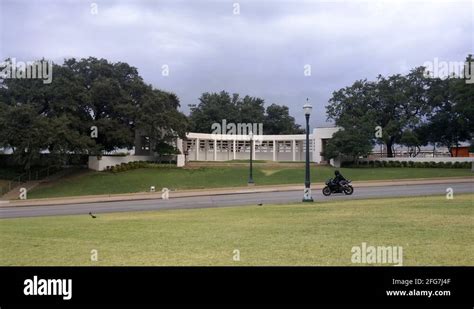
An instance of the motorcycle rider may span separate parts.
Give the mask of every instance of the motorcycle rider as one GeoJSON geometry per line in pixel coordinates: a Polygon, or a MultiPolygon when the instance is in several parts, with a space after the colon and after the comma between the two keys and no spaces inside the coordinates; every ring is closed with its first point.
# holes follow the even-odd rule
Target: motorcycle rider
{"type": "Polygon", "coordinates": [[[342,181],[346,181],[346,180],[338,170],[337,170],[333,173],[335,174],[335,178],[333,180],[333,184],[338,185],[340,185],[341,180],[342,181]]]}
{"type": "Polygon", "coordinates": [[[326,182],[326,186],[324,187],[322,191],[323,195],[328,196],[332,194],[333,193],[343,193],[346,195],[352,195],[354,191],[353,187],[350,184],[351,181],[346,179],[338,170],[335,170],[334,175],[335,173],[335,177],[330,179],[326,182]]]}

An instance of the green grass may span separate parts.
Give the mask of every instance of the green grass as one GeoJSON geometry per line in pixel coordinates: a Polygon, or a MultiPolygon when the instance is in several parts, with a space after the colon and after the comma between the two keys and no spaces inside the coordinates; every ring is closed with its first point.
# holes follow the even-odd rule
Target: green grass
{"type": "Polygon", "coordinates": [[[474,194],[455,195],[454,200],[448,200],[443,196],[337,201],[308,204],[249,206],[222,208],[103,214],[94,219],[87,215],[10,219],[2,219],[0,226],[0,265],[264,265],[361,265],[351,263],[352,246],[360,246],[363,242],[373,246],[403,246],[403,265],[474,265],[474,220],[473,204],[474,194]],[[98,250],[98,262],[90,262],[91,250],[98,250]],[[234,249],[239,249],[241,261],[233,261],[234,249]]]}
{"type": "MultiPolygon", "coordinates": [[[[40,186],[28,193],[30,198],[39,198],[86,195],[128,193],[148,191],[151,185],[157,188],[185,189],[216,188],[246,186],[249,172],[248,167],[234,167],[202,167],[194,169],[183,169],[171,167],[167,168],[149,168],[132,170],[115,174],[107,172],[87,172],[76,176],[63,178],[53,184],[40,186]]],[[[341,168],[340,170],[345,177],[354,180],[407,179],[457,176],[472,177],[473,173],[468,169],[418,168],[341,168]]],[[[271,185],[304,183],[304,169],[291,167],[259,166],[254,168],[253,177],[256,185],[271,185]]],[[[312,182],[322,182],[333,176],[335,168],[327,167],[313,167],[311,172],[312,182]]]]}

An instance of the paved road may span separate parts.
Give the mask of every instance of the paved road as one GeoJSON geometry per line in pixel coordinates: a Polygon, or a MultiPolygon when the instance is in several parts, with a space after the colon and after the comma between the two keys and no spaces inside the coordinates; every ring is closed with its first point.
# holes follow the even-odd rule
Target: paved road
{"type": "MultiPolygon", "coordinates": [[[[151,200],[106,202],[82,204],[56,205],[52,206],[4,207],[0,207],[0,218],[31,217],[46,216],[88,214],[91,210],[92,213],[102,213],[136,211],[144,211],[168,209],[184,209],[218,207],[224,207],[242,205],[255,206],[260,203],[267,204],[272,204],[300,202],[302,198],[302,192],[298,191],[288,191],[286,192],[274,192],[239,194],[194,197],[172,198],[168,200],[151,200]]],[[[345,196],[340,194],[332,195],[328,197],[323,196],[320,190],[313,191],[313,198],[317,201],[330,201],[344,199],[361,199],[381,197],[413,196],[428,195],[444,195],[448,187],[453,188],[454,194],[459,193],[474,193],[474,186],[472,182],[465,183],[417,185],[406,185],[375,187],[370,187],[358,188],[355,184],[355,193],[351,196],[345,196]]]]}

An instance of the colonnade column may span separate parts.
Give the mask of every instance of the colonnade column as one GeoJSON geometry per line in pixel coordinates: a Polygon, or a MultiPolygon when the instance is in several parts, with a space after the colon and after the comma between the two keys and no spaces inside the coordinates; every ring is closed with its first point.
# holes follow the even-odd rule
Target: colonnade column
{"type": "Polygon", "coordinates": [[[233,143],[233,160],[236,160],[236,141],[234,138],[233,143]]]}
{"type": "Polygon", "coordinates": [[[277,150],[278,152],[277,145],[277,141],[275,140],[273,140],[273,161],[277,161],[277,150]]]}
{"type": "Polygon", "coordinates": [[[217,159],[217,141],[218,140],[214,139],[214,151],[213,160],[216,161],[217,159]]]}
{"type": "Polygon", "coordinates": [[[296,142],[293,138],[292,143],[292,161],[296,161],[296,142]]]}
{"type": "Polygon", "coordinates": [[[199,159],[200,142],[200,139],[198,138],[196,138],[195,143],[195,160],[198,161],[199,159]]]}

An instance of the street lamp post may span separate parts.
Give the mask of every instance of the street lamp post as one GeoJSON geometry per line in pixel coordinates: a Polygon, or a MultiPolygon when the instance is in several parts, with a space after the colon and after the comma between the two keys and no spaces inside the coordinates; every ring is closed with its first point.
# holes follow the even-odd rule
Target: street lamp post
{"type": "Polygon", "coordinates": [[[310,166],[309,159],[310,161],[309,150],[310,146],[309,141],[309,120],[312,108],[312,107],[308,102],[303,106],[304,114],[305,112],[306,126],[306,146],[305,179],[305,187],[304,191],[303,202],[313,202],[313,197],[312,199],[310,184],[311,186],[310,179],[310,166]]]}
{"type": "Polygon", "coordinates": [[[252,130],[249,134],[250,140],[250,162],[249,175],[248,184],[249,186],[254,185],[253,174],[253,165],[252,167],[253,161],[253,133],[252,130]]]}

